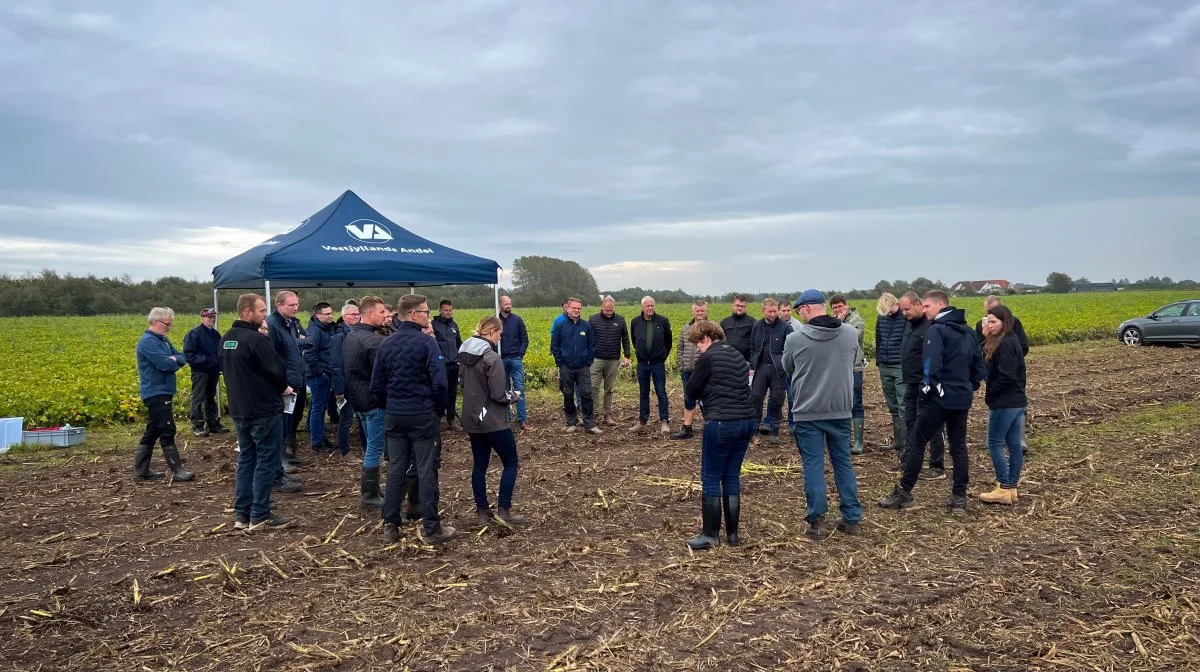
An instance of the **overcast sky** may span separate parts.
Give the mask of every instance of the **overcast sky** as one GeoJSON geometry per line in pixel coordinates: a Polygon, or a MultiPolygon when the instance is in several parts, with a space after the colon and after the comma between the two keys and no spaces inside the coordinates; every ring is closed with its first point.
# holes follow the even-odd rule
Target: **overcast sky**
{"type": "Polygon", "coordinates": [[[0,10],[0,271],[210,278],[212,266],[308,217],[349,188],[414,233],[510,266],[526,253],[574,259],[591,269],[603,290],[636,285],[707,293],[817,287],[871,287],[879,278],[1003,279],[1040,284],[1053,269],[1098,280],[1159,274],[1200,279],[1200,3],[1161,1],[732,2],[444,0],[425,2],[12,2],[0,10]]]}

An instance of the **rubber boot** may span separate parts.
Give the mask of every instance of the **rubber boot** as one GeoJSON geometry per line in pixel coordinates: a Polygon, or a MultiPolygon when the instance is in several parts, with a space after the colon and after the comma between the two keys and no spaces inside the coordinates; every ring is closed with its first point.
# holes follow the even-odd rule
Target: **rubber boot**
{"type": "Polygon", "coordinates": [[[304,466],[304,462],[297,457],[298,442],[295,435],[293,434],[287,438],[284,450],[284,461],[296,467],[304,466]]]}
{"type": "Polygon", "coordinates": [[[379,467],[369,468],[362,468],[360,491],[360,506],[364,508],[373,507],[377,508],[382,506],[384,501],[380,493],[380,471],[379,467]]]}
{"type": "Polygon", "coordinates": [[[689,439],[693,437],[693,429],[691,425],[682,425],[679,431],[670,434],[669,438],[678,440],[689,439]]]}
{"type": "Polygon", "coordinates": [[[134,473],[134,480],[155,480],[163,478],[163,473],[150,470],[150,463],[153,449],[153,445],[149,445],[141,444],[135,450],[134,473]]]}
{"type": "Polygon", "coordinates": [[[732,546],[736,546],[740,545],[739,529],[740,507],[740,495],[727,495],[722,498],[725,522],[726,537],[728,545],[732,546]]]}
{"type": "Polygon", "coordinates": [[[863,438],[864,422],[864,418],[852,418],[853,438],[853,443],[851,449],[851,454],[858,455],[864,452],[863,438]]]}
{"type": "Polygon", "coordinates": [[[896,451],[898,455],[903,455],[906,447],[906,434],[904,422],[897,418],[893,423],[893,430],[892,449],[896,451]]]}
{"type": "Polygon", "coordinates": [[[407,510],[405,515],[405,519],[411,521],[422,520],[420,500],[419,478],[415,475],[407,475],[405,484],[407,501],[407,510]]]}
{"type": "Polygon", "coordinates": [[[722,502],[720,497],[714,496],[704,496],[702,503],[702,530],[700,534],[686,541],[688,546],[694,550],[705,550],[717,546],[720,540],[720,533],[722,509],[722,502]]]}
{"type": "Polygon", "coordinates": [[[183,464],[176,445],[172,444],[162,446],[162,450],[167,463],[171,470],[173,479],[179,481],[191,481],[194,477],[194,473],[184,469],[183,464]]]}

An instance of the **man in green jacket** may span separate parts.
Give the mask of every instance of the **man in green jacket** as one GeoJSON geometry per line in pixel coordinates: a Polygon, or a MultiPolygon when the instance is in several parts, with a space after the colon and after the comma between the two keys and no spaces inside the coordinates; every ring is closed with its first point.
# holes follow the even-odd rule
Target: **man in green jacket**
{"type": "Polygon", "coordinates": [[[838,294],[830,298],[830,307],[836,317],[844,323],[854,327],[857,333],[858,345],[853,368],[854,390],[852,416],[853,446],[851,450],[852,454],[862,454],[864,450],[863,438],[864,424],[864,411],[862,401],[863,371],[865,363],[864,337],[866,321],[856,308],[849,307],[845,296],[838,294]]]}

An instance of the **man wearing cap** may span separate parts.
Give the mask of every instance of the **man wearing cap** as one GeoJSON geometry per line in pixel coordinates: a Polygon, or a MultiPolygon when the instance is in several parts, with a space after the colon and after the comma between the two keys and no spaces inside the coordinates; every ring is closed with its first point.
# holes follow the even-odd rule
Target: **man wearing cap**
{"type": "Polygon", "coordinates": [[[191,368],[191,391],[190,418],[193,434],[199,437],[226,433],[230,430],[220,425],[216,394],[220,376],[219,346],[221,335],[215,328],[217,312],[207,307],[200,312],[201,324],[190,330],[184,337],[183,351],[191,368]]]}
{"type": "Polygon", "coordinates": [[[807,526],[805,534],[814,539],[823,539],[822,521],[828,507],[824,462],[826,451],[833,469],[842,517],[836,529],[849,534],[857,533],[862,516],[862,508],[857,496],[857,483],[851,460],[851,420],[853,401],[853,369],[858,347],[856,328],[826,313],[824,294],[809,288],[795,302],[795,311],[804,322],[799,330],[787,336],[783,354],[783,368],[790,376],[794,414],[793,436],[803,463],[807,526]]]}

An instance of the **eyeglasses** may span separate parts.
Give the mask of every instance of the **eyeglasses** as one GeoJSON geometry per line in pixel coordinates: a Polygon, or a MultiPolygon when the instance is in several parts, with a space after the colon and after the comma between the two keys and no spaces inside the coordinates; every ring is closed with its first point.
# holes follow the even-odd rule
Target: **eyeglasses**
{"type": "Polygon", "coordinates": [[[412,314],[425,314],[427,315],[431,313],[431,311],[427,309],[425,310],[415,310],[409,311],[411,315],[412,314]]]}
{"type": "Polygon", "coordinates": [[[158,322],[165,325],[169,326],[173,324],[173,320],[155,320],[158,322]]]}

